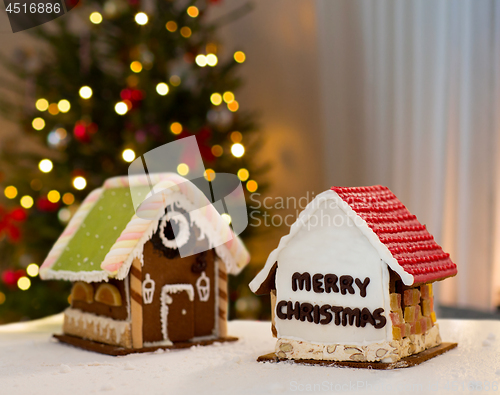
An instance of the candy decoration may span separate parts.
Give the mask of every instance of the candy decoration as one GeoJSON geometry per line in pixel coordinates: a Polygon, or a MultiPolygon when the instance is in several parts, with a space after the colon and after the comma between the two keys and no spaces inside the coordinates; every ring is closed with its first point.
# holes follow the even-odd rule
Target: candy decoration
{"type": "Polygon", "coordinates": [[[216,262],[218,269],[218,296],[219,300],[218,307],[218,331],[220,337],[227,337],[227,314],[228,306],[227,283],[227,271],[226,266],[221,260],[217,258],[216,262]]]}
{"type": "Polygon", "coordinates": [[[73,285],[71,293],[71,301],[82,301],[88,303],[88,304],[93,303],[94,299],[94,290],[91,284],[79,281],[73,285]]]}
{"type": "Polygon", "coordinates": [[[130,272],[130,295],[131,305],[132,327],[132,344],[133,348],[143,348],[143,327],[142,300],[142,285],[141,281],[142,277],[142,266],[140,260],[136,258],[133,260],[130,272]]]}

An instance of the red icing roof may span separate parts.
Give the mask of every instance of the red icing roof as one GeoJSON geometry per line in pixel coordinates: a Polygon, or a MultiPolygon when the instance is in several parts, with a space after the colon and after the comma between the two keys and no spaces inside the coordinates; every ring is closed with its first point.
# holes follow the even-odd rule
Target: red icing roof
{"type": "Polygon", "coordinates": [[[378,185],[367,187],[332,187],[331,189],[357,213],[377,235],[380,241],[387,247],[404,271],[414,276],[414,283],[423,283],[443,279],[457,274],[457,268],[450,258],[435,241],[433,237],[427,230],[425,226],[420,223],[387,187],[378,185]]]}

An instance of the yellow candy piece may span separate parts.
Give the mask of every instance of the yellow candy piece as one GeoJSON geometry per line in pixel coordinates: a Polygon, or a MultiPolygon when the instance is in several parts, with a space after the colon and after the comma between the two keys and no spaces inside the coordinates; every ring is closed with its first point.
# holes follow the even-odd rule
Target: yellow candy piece
{"type": "Polygon", "coordinates": [[[98,286],[95,296],[95,300],[101,303],[112,306],[122,306],[122,300],[121,295],[118,289],[113,285],[108,283],[104,283],[98,286]]]}
{"type": "Polygon", "coordinates": [[[74,283],[71,293],[71,301],[83,301],[89,304],[93,302],[94,298],[94,292],[93,288],[91,284],[80,281],[74,283]]]}
{"type": "Polygon", "coordinates": [[[433,311],[430,316],[431,319],[434,324],[436,321],[437,321],[435,312],[433,311]]]}
{"type": "Polygon", "coordinates": [[[390,305],[391,311],[395,312],[401,309],[401,294],[395,293],[391,293],[390,296],[390,305]]]}
{"type": "Polygon", "coordinates": [[[397,326],[393,326],[392,329],[393,338],[394,340],[398,340],[402,338],[401,333],[401,329],[397,326]]]}

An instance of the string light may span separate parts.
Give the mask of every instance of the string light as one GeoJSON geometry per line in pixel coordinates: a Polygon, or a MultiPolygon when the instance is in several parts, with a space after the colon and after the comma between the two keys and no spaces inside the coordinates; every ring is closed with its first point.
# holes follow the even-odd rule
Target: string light
{"type": "Polygon", "coordinates": [[[247,169],[243,168],[242,168],[238,170],[237,175],[240,180],[244,182],[244,181],[248,180],[249,176],[249,171],[247,169]]]}
{"type": "Polygon", "coordinates": [[[232,220],[230,215],[226,213],[223,213],[221,216],[226,222],[228,225],[232,223],[231,222],[232,220]]]}
{"type": "Polygon", "coordinates": [[[80,176],[73,178],[73,184],[74,188],[78,190],[84,190],[87,184],[85,177],[80,176]]]}
{"type": "Polygon", "coordinates": [[[49,173],[53,168],[53,164],[51,160],[47,159],[44,159],[39,162],[39,169],[44,173],[49,173]]]}
{"type": "Polygon", "coordinates": [[[32,197],[28,195],[24,195],[20,200],[20,203],[23,208],[28,209],[32,207],[34,203],[34,201],[32,197]]]}
{"type": "Polygon", "coordinates": [[[239,103],[235,100],[233,100],[233,101],[227,104],[228,109],[232,112],[236,112],[239,108],[239,103]]]}
{"type": "Polygon", "coordinates": [[[170,32],[175,32],[177,29],[177,23],[173,21],[168,21],[166,24],[166,29],[170,32]]]}
{"type": "Polygon", "coordinates": [[[180,134],[181,133],[183,129],[182,125],[178,122],[173,122],[170,127],[171,132],[176,135],[180,134]]]}
{"type": "Polygon", "coordinates": [[[71,106],[69,101],[65,99],[59,101],[57,106],[58,106],[59,111],[63,113],[67,113],[70,110],[71,106]]]}
{"type": "Polygon", "coordinates": [[[59,113],[59,109],[57,103],[53,103],[49,105],[48,112],[52,115],[57,115],[59,113]]]}
{"type": "Polygon", "coordinates": [[[182,176],[184,176],[188,174],[189,172],[189,166],[187,164],[183,163],[182,163],[177,166],[177,172],[182,176]]]}
{"type": "Polygon", "coordinates": [[[246,187],[248,191],[252,193],[257,191],[258,187],[258,186],[257,182],[253,180],[249,180],[246,184],[246,187]]]}
{"type": "Polygon", "coordinates": [[[134,73],[138,73],[142,71],[143,67],[140,61],[134,61],[130,64],[130,68],[134,73]]]}
{"type": "Polygon", "coordinates": [[[222,102],[222,96],[218,93],[213,93],[210,98],[212,104],[216,105],[217,106],[221,104],[222,102]]]}
{"type": "Polygon", "coordinates": [[[207,64],[207,59],[205,55],[201,54],[200,54],[196,56],[195,60],[196,64],[200,67],[205,67],[207,64]]]}
{"type": "Polygon", "coordinates": [[[59,219],[61,223],[67,223],[71,217],[71,215],[72,215],[70,210],[66,208],[62,208],[58,213],[58,219],[59,219]]]}
{"type": "Polygon", "coordinates": [[[171,84],[171,85],[175,86],[179,86],[181,82],[181,78],[180,77],[176,75],[172,75],[169,80],[171,84]]]}
{"type": "Polygon", "coordinates": [[[122,153],[122,157],[125,161],[130,163],[131,162],[135,159],[136,155],[134,151],[131,149],[125,149],[122,153]]]}
{"type": "Polygon", "coordinates": [[[187,13],[190,17],[195,18],[199,15],[199,9],[195,6],[191,6],[187,8],[187,13]]]}
{"type": "Polygon", "coordinates": [[[34,119],[33,119],[32,123],[32,127],[36,130],[40,131],[41,130],[45,127],[45,123],[44,119],[38,117],[34,119]]]}
{"type": "Polygon", "coordinates": [[[0,305],[4,303],[6,299],[6,297],[4,293],[2,292],[0,292],[0,305]]]}
{"type": "Polygon", "coordinates": [[[125,115],[128,111],[128,107],[126,103],[122,102],[118,102],[115,106],[115,112],[120,115],[125,115]]]}
{"type": "Polygon", "coordinates": [[[12,186],[7,186],[4,190],[4,195],[9,199],[13,199],[18,195],[18,191],[16,187],[12,186]]]}
{"type": "Polygon", "coordinates": [[[212,181],[216,178],[216,174],[214,170],[212,169],[206,169],[204,173],[204,178],[208,181],[212,181]]]}
{"type": "Polygon", "coordinates": [[[218,157],[222,156],[223,152],[223,148],[219,145],[214,145],[213,147],[212,145],[211,151],[214,156],[218,157]]]}
{"type": "Polygon", "coordinates": [[[88,99],[92,96],[93,92],[91,88],[88,86],[82,86],[79,91],[79,93],[80,97],[84,99],[88,99]]]}
{"type": "Polygon", "coordinates": [[[148,16],[144,12],[140,12],[135,15],[135,20],[137,24],[142,25],[142,26],[147,24],[148,22],[148,16]]]}
{"type": "Polygon", "coordinates": [[[37,109],[37,110],[42,111],[42,112],[47,110],[49,105],[48,101],[46,99],[42,98],[41,98],[37,100],[35,105],[37,109]]]}
{"type": "Polygon", "coordinates": [[[235,143],[239,143],[241,142],[243,137],[241,133],[237,131],[233,131],[235,132],[232,132],[230,137],[232,142],[235,143]]]}
{"type": "Polygon", "coordinates": [[[90,21],[95,24],[99,24],[101,23],[103,19],[102,15],[98,12],[92,12],[89,17],[90,21]]]}
{"type": "Polygon", "coordinates": [[[69,192],[68,192],[64,194],[62,199],[64,204],[69,205],[73,204],[75,200],[75,198],[73,194],[69,192]]]}
{"type": "Polygon", "coordinates": [[[57,203],[60,199],[60,193],[56,190],[51,190],[47,195],[47,199],[52,203],[57,203]]]}
{"type": "Polygon", "coordinates": [[[246,57],[245,53],[241,51],[238,51],[234,53],[234,57],[235,61],[239,63],[243,63],[246,59],[246,57]]]}
{"type": "Polygon", "coordinates": [[[230,103],[235,100],[235,96],[232,92],[228,91],[223,94],[223,99],[225,103],[230,103]]]}
{"type": "Polygon", "coordinates": [[[29,289],[31,285],[31,282],[29,278],[25,276],[23,276],[18,279],[17,284],[18,288],[24,291],[29,289]]]}
{"type": "Polygon", "coordinates": [[[28,265],[26,269],[27,274],[32,277],[36,277],[39,273],[39,267],[36,263],[32,263],[28,265]]]}
{"type": "Polygon", "coordinates": [[[245,152],[245,149],[243,145],[239,143],[236,143],[231,146],[231,152],[234,157],[239,158],[243,156],[245,152]]]}
{"type": "Polygon", "coordinates": [[[169,90],[169,88],[167,84],[162,82],[160,83],[158,83],[156,87],[156,90],[158,94],[164,96],[168,94],[169,90]]]}
{"type": "Polygon", "coordinates": [[[180,34],[185,38],[189,38],[191,36],[192,32],[190,28],[186,26],[180,29],[180,34]]]}
{"type": "Polygon", "coordinates": [[[218,59],[216,55],[214,54],[209,54],[205,57],[208,65],[212,67],[216,66],[218,62],[218,59]]]}

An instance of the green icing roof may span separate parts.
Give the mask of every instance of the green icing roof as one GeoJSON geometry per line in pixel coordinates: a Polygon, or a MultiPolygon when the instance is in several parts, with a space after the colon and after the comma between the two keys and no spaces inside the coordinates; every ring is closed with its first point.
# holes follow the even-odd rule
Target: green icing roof
{"type": "Polygon", "coordinates": [[[121,188],[105,189],[74,235],[71,239],[61,255],[53,265],[52,270],[57,271],[61,270],[74,272],[91,271],[102,271],[100,265],[111,248],[135,213],[134,210],[129,188],[121,188]]]}

